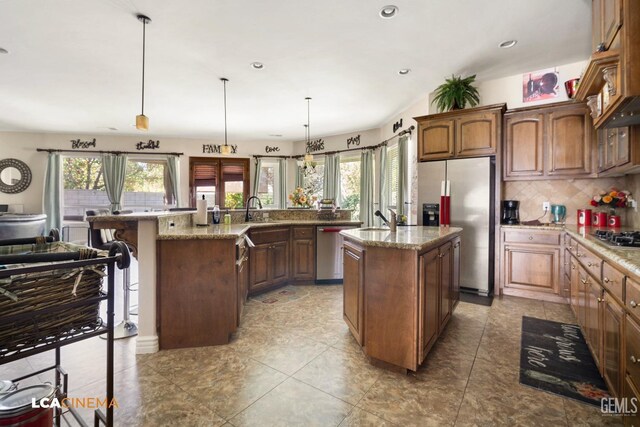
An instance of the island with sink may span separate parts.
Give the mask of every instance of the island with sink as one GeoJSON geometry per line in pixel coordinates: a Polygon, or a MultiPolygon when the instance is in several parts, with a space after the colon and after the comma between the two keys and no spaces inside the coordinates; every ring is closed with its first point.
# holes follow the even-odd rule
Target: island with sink
{"type": "Polygon", "coordinates": [[[461,236],[462,229],[454,227],[400,227],[394,232],[384,228],[364,228],[341,231],[344,240],[343,253],[344,271],[344,302],[343,317],[359,345],[372,361],[401,370],[416,371],[446,326],[459,300],[459,283],[461,236]]]}

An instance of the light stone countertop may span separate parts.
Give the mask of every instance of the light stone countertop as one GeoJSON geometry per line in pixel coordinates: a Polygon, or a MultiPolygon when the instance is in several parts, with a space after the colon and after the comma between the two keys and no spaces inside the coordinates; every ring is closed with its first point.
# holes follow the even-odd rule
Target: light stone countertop
{"type": "MultiPolygon", "coordinates": [[[[600,255],[611,263],[616,264],[633,274],[640,277],[640,248],[634,248],[615,246],[610,245],[596,238],[593,234],[597,228],[593,227],[578,227],[574,225],[564,227],[568,234],[588,249],[600,255]]],[[[622,227],[622,228],[613,230],[616,232],[625,231],[631,231],[634,229],[622,227]]]]}
{"type": "Polygon", "coordinates": [[[333,220],[329,221],[317,220],[273,220],[271,221],[244,223],[211,225],[204,227],[171,228],[164,232],[159,233],[157,239],[160,240],[179,240],[202,239],[235,239],[246,233],[251,229],[284,226],[302,226],[306,225],[315,226],[348,226],[359,227],[362,222],[351,220],[333,220]]]}
{"type": "Polygon", "coordinates": [[[346,238],[354,241],[364,246],[377,247],[384,247],[414,250],[420,250],[441,240],[451,238],[454,234],[458,234],[462,232],[462,228],[456,227],[446,227],[402,226],[397,228],[397,232],[392,232],[387,229],[366,228],[340,231],[340,234],[346,238]]]}

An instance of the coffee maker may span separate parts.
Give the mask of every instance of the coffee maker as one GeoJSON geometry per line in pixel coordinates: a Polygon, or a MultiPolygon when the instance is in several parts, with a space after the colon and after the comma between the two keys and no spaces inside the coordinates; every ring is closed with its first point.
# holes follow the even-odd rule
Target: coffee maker
{"type": "Polygon", "coordinates": [[[515,200],[502,200],[502,207],[501,224],[510,225],[516,225],[520,223],[519,218],[519,201],[515,200]]]}

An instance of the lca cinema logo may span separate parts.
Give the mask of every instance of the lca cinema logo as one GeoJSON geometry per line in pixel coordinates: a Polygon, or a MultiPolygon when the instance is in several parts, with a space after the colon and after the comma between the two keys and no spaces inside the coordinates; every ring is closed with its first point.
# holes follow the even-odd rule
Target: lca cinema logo
{"type": "Polygon", "coordinates": [[[603,415],[612,416],[634,415],[638,413],[638,399],[634,397],[635,398],[601,398],[601,411],[603,415]]]}
{"type": "Polygon", "coordinates": [[[104,408],[119,408],[117,401],[115,397],[110,400],[109,402],[107,398],[90,397],[76,398],[70,397],[72,398],[67,397],[60,399],[55,397],[53,398],[45,398],[38,400],[32,397],[32,408],[61,408],[65,409],[72,408],[76,409],[81,408],[93,409],[104,408]]]}

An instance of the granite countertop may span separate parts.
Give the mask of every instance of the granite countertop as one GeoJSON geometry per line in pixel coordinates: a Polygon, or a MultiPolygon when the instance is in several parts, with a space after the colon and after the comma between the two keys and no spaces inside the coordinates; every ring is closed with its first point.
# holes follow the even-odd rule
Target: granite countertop
{"type": "Polygon", "coordinates": [[[206,227],[171,228],[164,232],[159,233],[157,239],[160,240],[178,240],[201,239],[235,239],[252,229],[282,226],[308,225],[319,226],[325,225],[338,226],[350,226],[359,227],[362,221],[345,220],[272,220],[270,221],[245,223],[210,225],[206,227]]]}
{"type": "Polygon", "coordinates": [[[357,229],[341,231],[340,234],[345,237],[351,239],[364,246],[397,248],[401,249],[420,250],[439,241],[450,237],[455,234],[462,232],[462,228],[454,227],[430,227],[412,226],[410,227],[398,227],[396,232],[392,232],[386,229],[375,229],[371,228],[357,229]]]}
{"type": "Polygon", "coordinates": [[[519,224],[517,225],[500,225],[501,228],[506,229],[528,229],[549,230],[564,231],[566,226],[562,225],[552,224],[530,225],[519,224]]]}
{"type": "MultiPolygon", "coordinates": [[[[636,276],[640,276],[640,248],[628,248],[609,245],[592,235],[598,229],[595,227],[582,227],[567,225],[565,229],[569,235],[577,240],[577,241],[588,249],[600,255],[611,263],[616,264],[625,269],[636,276]]],[[[616,232],[627,231],[632,231],[633,229],[623,227],[615,230],[616,232]]]]}

